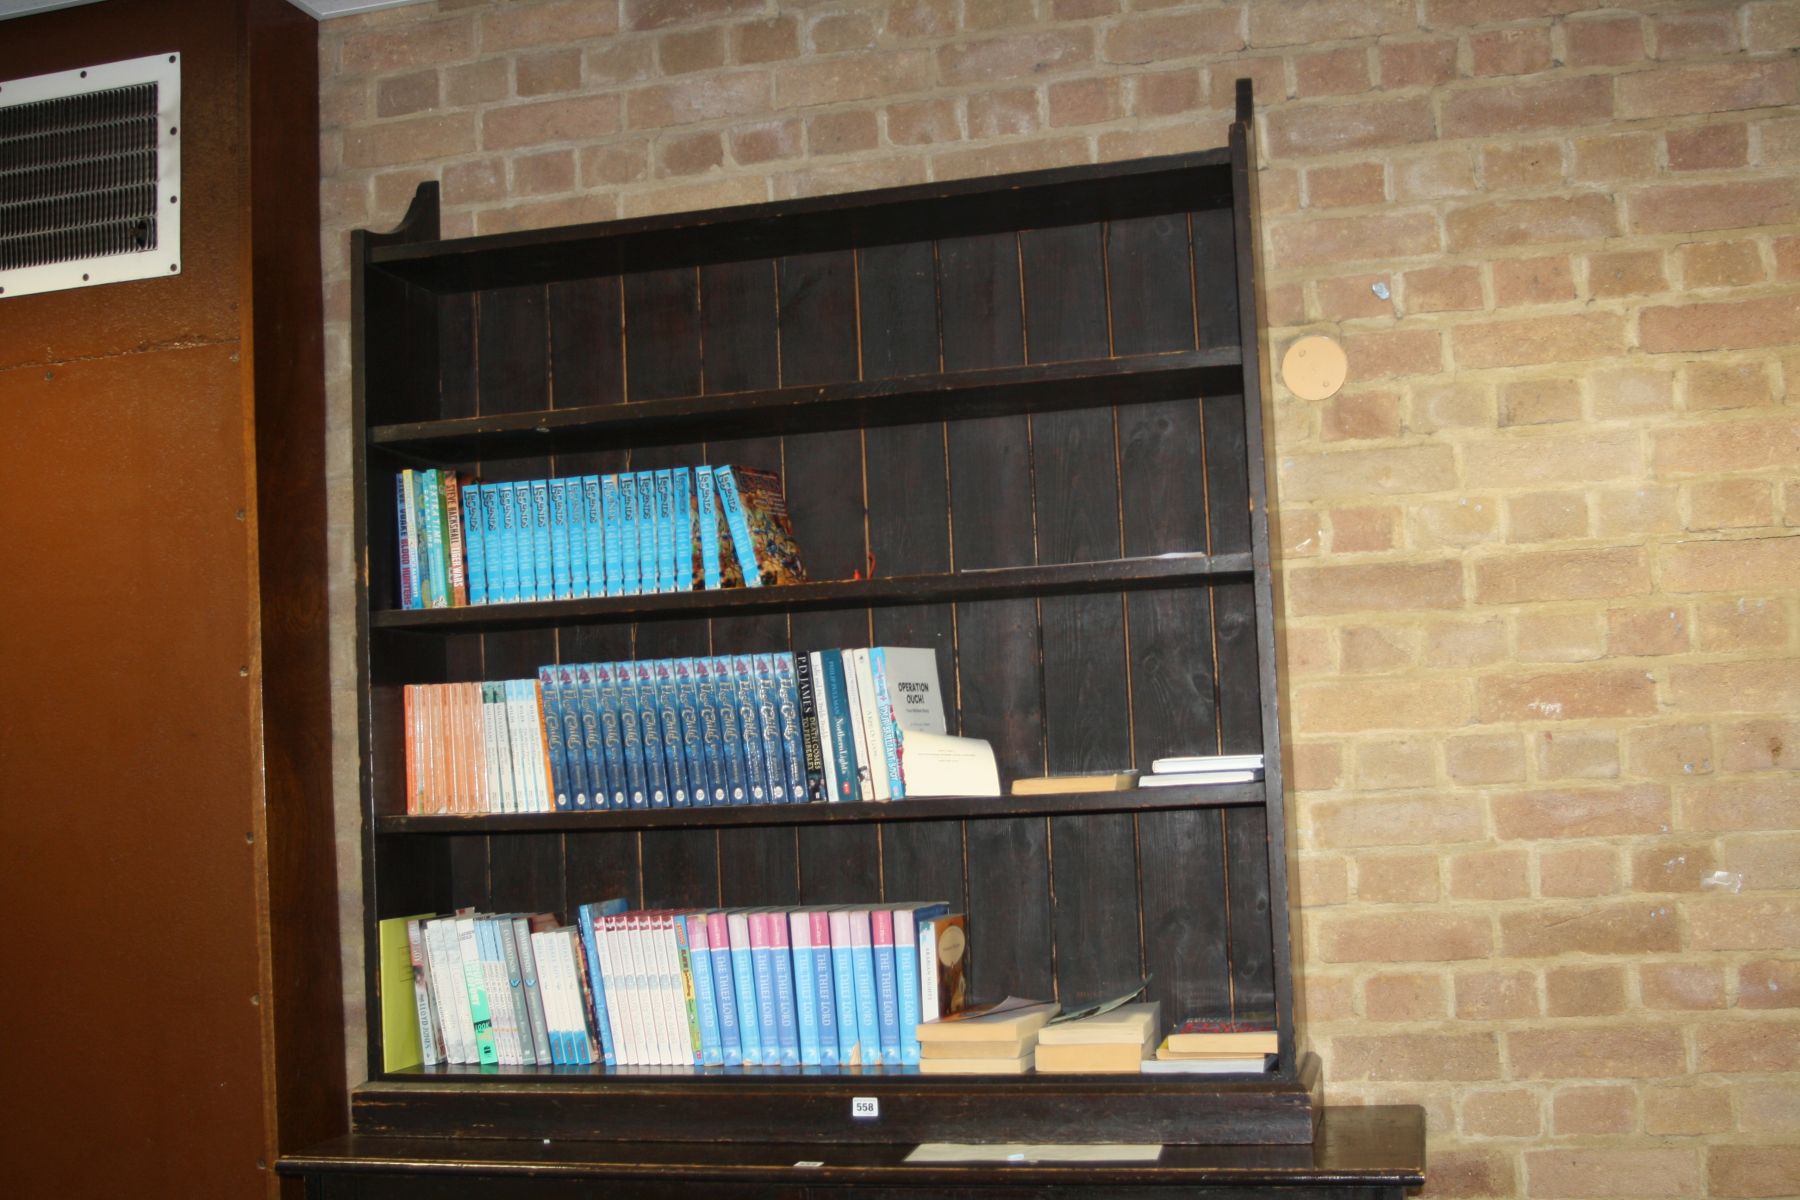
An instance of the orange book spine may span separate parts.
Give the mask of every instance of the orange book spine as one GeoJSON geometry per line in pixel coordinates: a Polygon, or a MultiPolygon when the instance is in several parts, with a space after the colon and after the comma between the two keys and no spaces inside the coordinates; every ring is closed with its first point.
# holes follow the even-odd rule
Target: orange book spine
{"type": "Polygon", "coordinates": [[[414,725],[415,718],[414,685],[403,685],[403,727],[405,786],[405,812],[409,815],[416,814],[417,782],[416,744],[414,725]]]}
{"type": "Polygon", "coordinates": [[[540,682],[532,680],[536,717],[536,736],[540,751],[539,767],[543,775],[543,794],[549,801],[548,808],[554,810],[556,791],[550,765],[550,755],[542,686],[540,682]]]}
{"type": "Polygon", "coordinates": [[[432,709],[431,746],[434,775],[430,811],[434,813],[444,813],[450,811],[447,718],[442,685],[431,685],[432,709]]]}

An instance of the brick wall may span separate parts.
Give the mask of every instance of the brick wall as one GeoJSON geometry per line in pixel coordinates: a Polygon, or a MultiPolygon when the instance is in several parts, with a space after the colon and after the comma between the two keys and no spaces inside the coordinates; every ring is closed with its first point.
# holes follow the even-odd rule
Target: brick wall
{"type": "Polygon", "coordinates": [[[353,856],[355,780],[348,628],[346,231],[397,222],[417,180],[443,180],[446,233],[458,235],[1186,150],[1222,143],[1234,78],[1256,79],[1270,350],[1308,331],[1339,336],[1351,358],[1349,385],[1323,404],[1276,392],[1290,652],[1285,699],[1292,713],[1308,1027],[1335,1102],[1421,1102],[1429,1111],[1434,1196],[1800,1196],[1800,457],[1800,2],[1650,4],[1629,11],[1568,0],[1353,0],[1190,4],[1135,0],[483,0],[443,1],[327,23],[322,41],[328,331],[335,438],[340,812],[353,856]]]}

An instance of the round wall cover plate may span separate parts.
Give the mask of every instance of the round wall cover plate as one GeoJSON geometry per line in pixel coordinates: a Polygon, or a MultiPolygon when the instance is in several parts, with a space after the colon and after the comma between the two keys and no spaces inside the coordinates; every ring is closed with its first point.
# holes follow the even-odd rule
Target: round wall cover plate
{"type": "Polygon", "coordinates": [[[1296,396],[1307,400],[1320,400],[1330,397],[1342,387],[1347,375],[1347,358],[1341,347],[1329,337],[1312,335],[1300,339],[1290,346],[1283,357],[1281,368],[1281,380],[1296,396]]]}

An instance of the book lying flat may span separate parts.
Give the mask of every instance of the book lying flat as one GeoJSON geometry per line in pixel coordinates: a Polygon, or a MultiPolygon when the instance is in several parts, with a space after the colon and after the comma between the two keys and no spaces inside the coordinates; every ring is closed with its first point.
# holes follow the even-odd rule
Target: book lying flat
{"type": "Polygon", "coordinates": [[[978,1056],[946,1058],[942,1057],[925,1057],[920,1060],[919,1069],[922,1074],[1025,1074],[1034,1069],[1034,1052],[1028,1051],[1022,1055],[1014,1057],[978,1056]]]}
{"type": "Polygon", "coordinates": [[[1235,1052],[1241,1054],[1277,1053],[1278,1037],[1273,1017],[1265,1015],[1230,1019],[1191,1018],[1181,1023],[1170,1035],[1165,1044],[1172,1053],[1199,1052],[1235,1052]]]}
{"type": "Polygon", "coordinates": [[[1262,754],[1243,754],[1239,755],[1204,755],[1167,757],[1154,760],[1151,771],[1156,775],[1183,773],[1252,770],[1262,770],[1264,763],[1262,754]]]}
{"type": "Polygon", "coordinates": [[[976,1041],[921,1042],[922,1059],[1004,1059],[1028,1057],[1038,1044],[1038,1031],[1032,1031],[1019,1036],[976,1041]]]}
{"type": "Polygon", "coordinates": [[[1012,795],[1031,795],[1131,790],[1137,783],[1140,774],[1135,769],[1089,773],[1071,774],[1015,779],[1010,786],[1012,795]]]}
{"type": "Polygon", "coordinates": [[[1215,772],[1195,772],[1142,776],[1138,782],[1138,787],[1166,787],[1196,785],[1214,785],[1249,782],[1255,781],[1260,775],[1260,771],[1242,770],[1215,772]]]}
{"type": "Polygon", "coordinates": [[[945,1042],[982,1042],[1019,1037],[1039,1030],[1059,1009],[1057,1002],[1040,1002],[1014,997],[990,1005],[967,1009],[918,1026],[918,1037],[921,1044],[945,1042]]]}
{"type": "Polygon", "coordinates": [[[1068,1045],[1154,1045],[1156,1036],[1160,1031],[1160,1001],[1123,1005],[1087,1018],[1048,1025],[1038,1034],[1040,1047],[1068,1045]]]}
{"type": "Polygon", "coordinates": [[[1184,1075],[1265,1074],[1266,1070],[1264,1055],[1222,1058],[1174,1059],[1157,1058],[1144,1060],[1139,1067],[1141,1073],[1184,1075]]]}
{"type": "Polygon", "coordinates": [[[1136,1044],[1080,1044],[1047,1046],[1039,1044],[1036,1054],[1036,1068],[1039,1073],[1138,1073],[1151,1048],[1151,1042],[1136,1044]]]}

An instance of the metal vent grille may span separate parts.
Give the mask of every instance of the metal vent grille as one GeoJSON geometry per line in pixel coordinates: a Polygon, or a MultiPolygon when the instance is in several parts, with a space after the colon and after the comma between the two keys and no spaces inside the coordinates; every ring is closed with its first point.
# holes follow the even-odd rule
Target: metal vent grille
{"type": "Polygon", "coordinates": [[[179,272],[178,62],[173,54],[0,84],[0,297],[179,272]]]}

